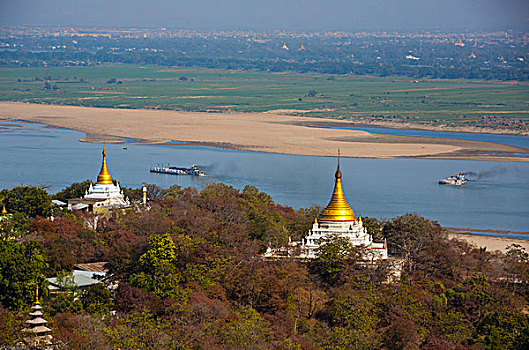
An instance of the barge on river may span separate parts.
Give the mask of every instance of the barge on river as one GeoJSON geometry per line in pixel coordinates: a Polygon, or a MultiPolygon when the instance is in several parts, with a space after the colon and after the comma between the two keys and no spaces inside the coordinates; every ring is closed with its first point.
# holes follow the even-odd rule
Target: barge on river
{"type": "Polygon", "coordinates": [[[176,175],[184,175],[201,176],[205,176],[205,175],[204,171],[199,169],[198,165],[194,165],[190,168],[186,168],[166,166],[157,166],[150,169],[150,172],[157,173],[176,175]]]}

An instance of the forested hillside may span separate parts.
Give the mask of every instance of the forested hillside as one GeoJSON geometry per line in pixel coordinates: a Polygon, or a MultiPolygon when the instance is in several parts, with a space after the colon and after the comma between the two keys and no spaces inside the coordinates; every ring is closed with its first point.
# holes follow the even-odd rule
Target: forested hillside
{"type": "MultiPolygon", "coordinates": [[[[304,237],[320,208],[296,210],[275,204],[270,196],[249,185],[241,191],[223,184],[213,184],[200,190],[175,186],[168,189],[149,186],[149,209],[139,206],[96,219],[92,213],[69,213],[51,205],[51,197],[43,190],[27,187],[20,187],[0,192],[8,213],[0,222],[0,344],[10,346],[22,342],[24,325],[37,283],[46,292],[46,277],[63,276],[64,293],[45,293],[41,302],[58,348],[81,349],[322,349],[526,349],[529,345],[529,319],[527,312],[529,293],[529,262],[527,252],[513,245],[507,254],[486,251],[454,239],[450,240],[441,225],[415,214],[406,214],[384,222],[366,218],[365,222],[376,240],[387,239],[391,259],[367,264],[361,260],[361,252],[338,239],[326,242],[320,249],[320,257],[312,261],[262,259],[261,254],[269,247],[278,247],[304,237]],[[82,290],[68,282],[68,275],[75,263],[108,261],[110,279],[82,290]],[[401,278],[392,278],[394,261],[402,262],[401,278]]],[[[83,185],[74,184],[72,188],[57,195],[64,201],[83,185]]],[[[129,189],[126,194],[133,200],[139,200],[142,191],[129,189]]]]}

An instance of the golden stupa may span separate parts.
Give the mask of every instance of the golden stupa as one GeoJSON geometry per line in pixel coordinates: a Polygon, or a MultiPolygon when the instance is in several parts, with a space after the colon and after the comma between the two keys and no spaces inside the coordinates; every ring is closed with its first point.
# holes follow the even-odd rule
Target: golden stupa
{"type": "Polygon", "coordinates": [[[105,146],[103,150],[103,155],[102,166],[99,175],[98,175],[96,184],[107,185],[112,185],[113,183],[112,177],[108,170],[106,160],[106,151],[105,146]]]}
{"type": "Polygon", "coordinates": [[[346,200],[343,191],[341,181],[342,174],[338,163],[337,169],[335,175],[335,185],[333,193],[330,202],[324,210],[320,218],[320,221],[356,221],[354,212],[349,205],[346,200]]]}
{"type": "Polygon", "coordinates": [[[3,209],[2,207],[1,215],[6,215],[7,214],[7,210],[6,209],[5,204],[3,204],[3,209]]]}

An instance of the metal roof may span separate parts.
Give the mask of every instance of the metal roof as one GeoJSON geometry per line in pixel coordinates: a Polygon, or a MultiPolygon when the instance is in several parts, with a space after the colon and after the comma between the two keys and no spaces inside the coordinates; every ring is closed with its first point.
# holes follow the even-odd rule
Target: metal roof
{"type": "MultiPolygon", "coordinates": [[[[82,288],[87,287],[94,284],[101,283],[101,279],[95,279],[98,277],[103,277],[107,274],[105,272],[97,271],[86,271],[74,270],[72,273],[74,277],[74,282],[77,286],[82,288]]],[[[60,289],[59,284],[56,277],[47,279],[50,285],[49,288],[51,290],[56,290],[60,289]]]]}
{"type": "Polygon", "coordinates": [[[90,271],[94,271],[105,272],[109,270],[104,267],[107,262],[95,262],[93,263],[85,263],[75,264],[74,266],[74,270],[90,271]]]}

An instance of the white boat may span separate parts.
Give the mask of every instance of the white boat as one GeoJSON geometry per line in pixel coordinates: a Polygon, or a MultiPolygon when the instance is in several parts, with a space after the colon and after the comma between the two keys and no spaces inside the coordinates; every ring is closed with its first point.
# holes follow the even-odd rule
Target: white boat
{"type": "Polygon", "coordinates": [[[469,181],[465,178],[465,173],[459,172],[461,173],[454,174],[449,177],[440,180],[438,184],[460,186],[465,184],[469,181]]]}

